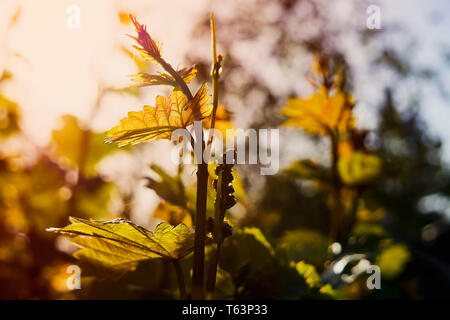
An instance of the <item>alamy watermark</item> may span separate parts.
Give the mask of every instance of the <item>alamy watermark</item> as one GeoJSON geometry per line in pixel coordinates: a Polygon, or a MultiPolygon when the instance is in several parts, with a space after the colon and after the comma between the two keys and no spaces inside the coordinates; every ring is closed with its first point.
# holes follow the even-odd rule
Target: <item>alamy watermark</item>
{"type": "Polygon", "coordinates": [[[71,275],[67,278],[66,283],[66,285],[69,290],[76,290],[81,289],[81,268],[77,265],[69,265],[66,270],[66,273],[71,275]]]}
{"type": "Polygon", "coordinates": [[[382,29],[381,28],[381,9],[379,6],[375,5],[371,5],[367,7],[366,12],[368,16],[366,20],[366,27],[371,30],[377,29],[376,30],[382,29]]]}
{"type": "Polygon", "coordinates": [[[366,282],[367,288],[371,290],[376,289],[381,289],[381,271],[379,266],[375,265],[371,265],[367,268],[366,272],[371,275],[368,277],[366,282]]]}
{"type": "Polygon", "coordinates": [[[277,173],[279,168],[279,129],[249,129],[245,130],[241,129],[227,129],[224,138],[221,131],[216,129],[210,129],[203,133],[202,121],[195,121],[193,127],[193,135],[189,130],[182,128],[177,129],[172,133],[171,140],[175,143],[175,147],[171,153],[171,160],[177,164],[221,163],[232,164],[257,164],[261,166],[260,171],[261,175],[273,175],[277,173]],[[203,150],[201,144],[195,141],[201,141],[202,134],[206,136],[204,140],[208,142],[203,150]],[[235,153],[227,152],[225,158],[223,155],[226,150],[235,150],[235,153]]]}
{"type": "Polygon", "coordinates": [[[66,25],[68,30],[79,30],[81,27],[81,9],[79,5],[72,4],[67,7],[66,12],[68,15],[66,22],[66,25]]]}

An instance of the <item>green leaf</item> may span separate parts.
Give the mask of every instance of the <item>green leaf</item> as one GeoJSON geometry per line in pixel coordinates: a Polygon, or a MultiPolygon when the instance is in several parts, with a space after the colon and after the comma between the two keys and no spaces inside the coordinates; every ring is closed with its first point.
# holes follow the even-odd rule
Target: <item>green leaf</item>
{"type": "Polygon", "coordinates": [[[281,263],[275,254],[273,248],[259,229],[255,228],[243,228],[236,231],[223,245],[219,264],[221,269],[225,270],[233,278],[233,283],[236,287],[234,297],[236,299],[299,299],[305,296],[310,289],[303,276],[296,270],[295,265],[281,263]]]}
{"type": "Polygon", "coordinates": [[[213,298],[217,300],[232,299],[236,288],[233,282],[233,278],[231,277],[230,273],[218,267],[217,272],[216,286],[215,289],[213,298]]]}
{"type": "Polygon", "coordinates": [[[373,223],[357,222],[359,223],[356,223],[352,231],[352,236],[359,237],[366,237],[370,236],[380,238],[384,238],[388,236],[388,232],[384,229],[382,225],[373,223]]]}
{"type": "Polygon", "coordinates": [[[279,240],[276,247],[277,253],[285,257],[289,261],[295,261],[304,260],[315,265],[320,265],[324,263],[327,256],[329,243],[327,237],[323,234],[317,231],[309,229],[298,229],[294,230],[285,231],[279,240]]]}
{"type": "Polygon", "coordinates": [[[355,185],[364,184],[372,181],[380,174],[381,170],[381,162],[380,158],[375,155],[371,154],[367,154],[360,152],[355,152],[350,155],[345,157],[341,157],[338,162],[338,170],[343,182],[350,185],[355,185]]]}
{"type": "Polygon", "coordinates": [[[142,227],[124,219],[116,219],[109,221],[91,221],[83,219],[70,217],[71,224],[63,228],[50,228],[46,231],[54,232],[71,237],[71,241],[82,248],[73,255],[78,259],[99,264],[105,267],[116,269],[134,270],[139,261],[157,258],[170,259],[179,259],[192,252],[194,245],[194,234],[183,224],[174,227],[167,223],[160,223],[156,228],[154,232],[149,231],[142,227]]]}
{"type": "Polygon", "coordinates": [[[235,233],[223,244],[220,260],[220,267],[230,273],[234,277],[238,277],[238,274],[242,272],[242,268],[250,266],[253,271],[258,270],[273,260],[274,254],[273,249],[262,233],[258,228],[245,228],[241,229],[237,229],[235,233]]]}
{"type": "Polygon", "coordinates": [[[272,256],[274,253],[274,251],[271,245],[267,240],[263,234],[260,229],[253,227],[249,228],[244,228],[244,233],[250,235],[252,235],[255,239],[257,241],[265,247],[270,253],[272,256]]]}
{"type": "Polygon", "coordinates": [[[147,187],[153,190],[163,199],[171,203],[171,204],[179,206],[183,208],[188,209],[184,186],[182,181],[180,175],[172,176],[170,175],[158,165],[154,164],[150,166],[154,172],[160,176],[161,180],[158,181],[149,177],[146,178],[148,182],[147,187]]]}

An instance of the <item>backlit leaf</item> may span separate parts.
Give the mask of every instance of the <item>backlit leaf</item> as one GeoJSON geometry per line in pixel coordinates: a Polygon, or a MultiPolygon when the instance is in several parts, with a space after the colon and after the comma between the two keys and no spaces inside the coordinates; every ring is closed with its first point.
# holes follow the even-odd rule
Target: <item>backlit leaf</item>
{"type": "Polygon", "coordinates": [[[142,227],[124,219],[116,219],[109,221],[92,221],[70,217],[71,224],[62,228],[50,228],[46,230],[69,236],[71,241],[82,248],[73,255],[78,259],[85,260],[102,265],[102,266],[117,269],[133,270],[139,261],[157,258],[172,259],[179,259],[192,252],[194,244],[194,233],[189,230],[183,223],[175,227],[167,223],[160,223],[156,228],[154,232],[149,231],[142,227]]]}
{"type": "Polygon", "coordinates": [[[236,289],[234,295],[234,299],[298,299],[305,296],[308,291],[308,287],[303,276],[296,270],[295,266],[288,264],[281,264],[277,258],[272,247],[259,229],[255,228],[244,228],[242,229],[237,229],[235,233],[224,242],[221,253],[220,266],[223,270],[227,271],[232,278],[236,289]]]}
{"type": "Polygon", "coordinates": [[[375,155],[371,154],[367,154],[360,152],[353,152],[351,155],[339,158],[338,165],[339,173],[343,182],[350,185],[355,185],[360,184],[367,183],[371,181],[378,176],[381,170],[381,162],[380,158],[375,155]]]}
{"type": "MultiPolygon", "coordinates": [[[[177,81],[170,75],[162,72],[158,72],[158,75],[153,75],[146,73],[139,73],[132,76],[132,81],[139,82],[134,87],[141,87],[155,85],[167,85],[175,87],[178,87],[177,81]]],[[[197,75],[197,70],[195,66],[190,68],[184,68],[177,71],[177,72],[186,83],[188,83],[197,75]]]]}
{"type": "Polygon", "coordinates": [[[155,139],[170,139],[172,132],[179,128],[185,128],[197,120],[201,120],[209,116],[212,110],[212,105],[209,104],[210,96],[208,93],[206,81],[199,90],[192,100],[188,101],[187,97],[179,90],[174,90],[169,97],[157,96],[156,100],[155,107],[148,106],[144,106],[143,111],[135,112],[129,112],[127,118],[122,119],[120,124],[107,132],[106,142],[116,142],[121,146],[148,141],[155,139]]]}
{"type": "Polygon", "coordinates": [[[135,27],[138,34],[138,37],[129,36],[136,41],[138,45],[133,45],[134,48],[140,52],[145,59],[150,61],[156,64],[161,57],[161,43],[157,41],[154,41],[147,31],[145,25],[139,23],[133,15],[129,15],[130,19],[133,23],[135,27]]]}
{"type": "Polygon", "coordinates": [[[179,206],[183,208],[187,208],[187,201],[185,193],[185,189],[182,181],[179,175],[172,176],[159,166],[154,163],[151,168],[160,178],[159,182],[153,178],[147,177],[147,187],[153,190],[162,198],[172,204],[179,206]]]}
{"type": "Polygon", "coordinates": [[[242,229],[237,229],[235,233],[224,242],[221,253],[220,263],[220,267],[230,273],[233,277],[237,277],[238,275],[246,265],[251,264],[251,268],[254,270],[258,270],[273,259],[274,251],[272,247],[260,230],[256,228],[244,228],[242,229]]]}
{"type": "Polygon", "coordinates": [[[290,98],[287,104],[282,110],[283,115],[290,118],[284,122],[283,126],[292,126],[301,128],[310,133],[320,135],[326,135],[328,131],[337,129],[342,131],[353,124],[353,120],[351,110],[353,104],[352,97],[339,90],[330,96],[325,88],[320,88],[320,90],[305,98],[290,98]]]}

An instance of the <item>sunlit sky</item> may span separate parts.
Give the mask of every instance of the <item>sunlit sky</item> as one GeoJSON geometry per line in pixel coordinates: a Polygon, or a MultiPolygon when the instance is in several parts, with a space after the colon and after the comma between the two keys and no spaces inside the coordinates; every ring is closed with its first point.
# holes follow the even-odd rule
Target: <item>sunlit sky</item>
{"type": "MultiPolygon", "coordinates": [[[[98,85],[121,87],[129,84],[128,75],[135,72],[135,67],[130,59],[120,51],[119,44],[131,45],[131,40],[124,35],[133,33],[133,27],[122,27],[117,18],[119,8],[128,12],[140,11],[139,1],[126,1],[126,6],[119,1],[100,0],[96,1],[45,0],[41,1],[7,1],[1,3],[1,28],[0,39],[9,51],[1,53],[7,56],[1,59],[1,68],[6,66],[12,70],[16,81],[6,88],[10,96],[19,103],[24,111],[24,128],[40,145],[46,142],[58,116],[67,113],[75,114],[83,119],[87,119],[96,97],[98,85]],[[69,15],[66,11],[71,4],[77,4],[81,10],[81,22],[79,30],[69,30],[67,26],[69,15]],[[7,17],[11,17],[18,4],[22,8],[17,25],[6,33],[7,17]],[[22,58],[14,57],[17,52],[22,58]]],[[[161,5],[159,1],[146,1],[145,20],[152,21],[152,33],[156,38],[163,37],[165,46],[172,48],[165,54],[176,64],[181,62],[182,53],[180,49],[184,44],[185,38],[177,33],[186,33],[187,19],[189,9],[178,4],[184,1],[172,1],[171,15],[161,13],[166,7],[161,5]]],[[[138,102],[123,97],[115,97],[115,99],[107,99],[96,127],[103,130],[110,126],[113,120],[122,117],[125,111],[138,102]]]]}
{"type": "MultiPolygon", "coordinates": [[[[133,32],[133,27],[121,25],[117,17],[118,10],[134,13],[151,28],[152,37],[163,40],[165,57],[176,66],[183,66],[183,58],[189,40],[193,22],[202,14],[207,14],[210,2],[205,0],[191,1],[176,0],[162,2],[153,0],[140,1],[80,0],[2,0],[0,4],[0,41],[2,48],[0,55],[0,70],[6,67],[12,71],[15,79],[4,87],[7,96],[18,102],[24,113],[23,126],[27,134],[39,144],[46,145],[52,128],[56,127],[58,116],[69,112],[87,121],[96,98],[98,85],[120,87],[129,84],[128,76],[137,70],[131,60],[119,50],[119,44],[131,45],[131,40],[124,35],[133,32]],[[69,30],[66,25],[69,15],[66,11],[69,6],[75,4],[81,8],[81,29],[69,30]],[[20,5],[21,11],[16,26],[9,28],[9,20],[20,5]]],[[[381,7],[383,27],[399,24],[410,34],[415,36],[420,45],[418,52],[414,52],[414,63],[434,66],[438,70],[444,68],[444,61],[437,55],[443,47],[450,47],[448,39],[450,19],[442,13],[449,12],[450,3],[446,1],[404,1],[373,1],[381,7]]],[[[450,109],[446,102],[434,88],[425,88],[422,114],[432,131],[445,139],[444,152],[446,160],[450,160],[450,128],[448,124],[450,109]]],[[[93,124],[96,130],[107,130],[130,110],[138,110],[144,102],[131,97],[115,95],[104,98],[100,111],[93,124]]],[[[375,84],[380,80],[371,78],[369,72],[356,78],[356,94],[361,103],[357,110],[363,124],[371,125],[368,111],[382,95],[375,84]]],[[[361,52],[352,52],[350,44],[342,47],[354,57],[354,65],[362,65],[367,62],[361,52]]],[[[342,0],[335,3],[342,13],[354,1],[342,0]]],[[[449,80],[448,71],[444,77],[448,89],[449,80]]],[[[141,98],[148,103],[149,95],[141,98]]]]}

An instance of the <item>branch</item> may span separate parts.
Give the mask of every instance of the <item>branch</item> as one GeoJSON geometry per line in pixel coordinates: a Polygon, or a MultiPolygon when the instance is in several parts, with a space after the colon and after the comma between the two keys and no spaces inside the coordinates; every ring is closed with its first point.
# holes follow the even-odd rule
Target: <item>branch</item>
{"type": "Polygon", "coordinates": [[[157,62],[175,79],[178,84],[185,95],[187,96],[188,100],[192,100],[193,96],[189,88],[186,83],[181,77],[175,69],[161,57],[157,59],[157,62]]]}

